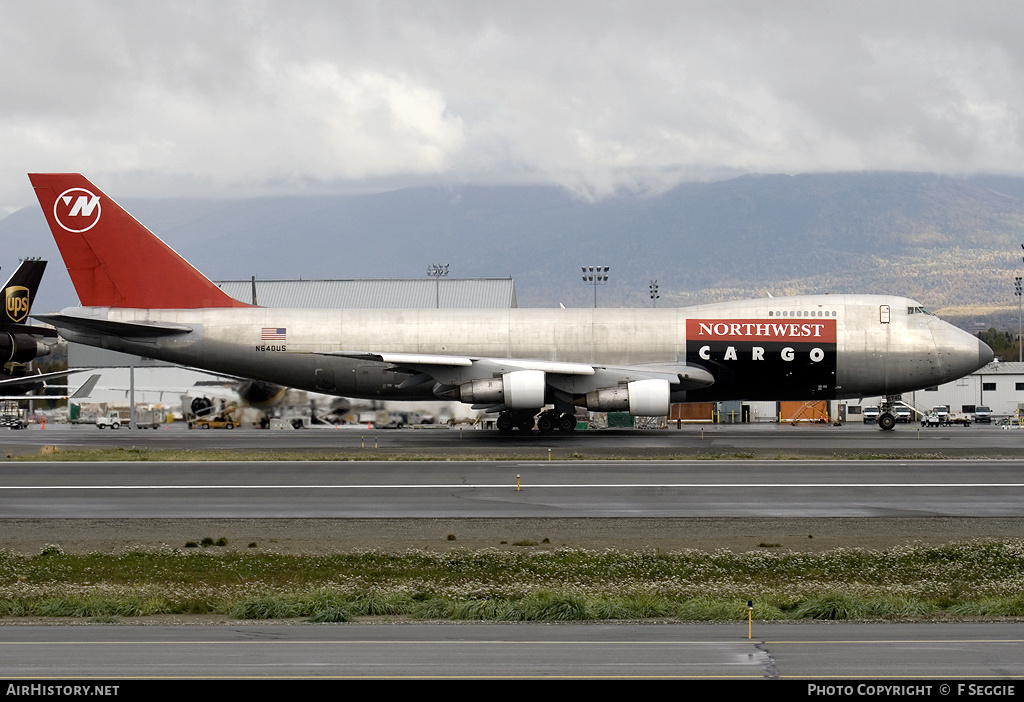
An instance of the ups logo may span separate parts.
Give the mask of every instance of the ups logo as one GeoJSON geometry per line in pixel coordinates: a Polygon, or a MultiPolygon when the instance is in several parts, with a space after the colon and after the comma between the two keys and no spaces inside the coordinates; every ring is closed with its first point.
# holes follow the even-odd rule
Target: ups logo
{"type": "Polygon", "coordinates": [[[16,323],[20,323],[24,321],[28,314],[30,306],[30,294],[28,288],[21,286],[11,286],[5,289],[5,309],[7,318],[11,321],[16,323]]]}

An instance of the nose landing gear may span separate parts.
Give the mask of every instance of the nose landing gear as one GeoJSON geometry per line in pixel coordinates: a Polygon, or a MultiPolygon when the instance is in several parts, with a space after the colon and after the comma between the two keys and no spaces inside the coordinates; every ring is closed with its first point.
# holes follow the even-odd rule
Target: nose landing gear
{"type": "Polygon", "coordinates": [[[880,429],[884,431],[890,431],[895,428],[897,421],[894,408],[895,402],[901,398],[898,396],[887,396],[880,406],[880,413],[877,422],[880,429]]]}

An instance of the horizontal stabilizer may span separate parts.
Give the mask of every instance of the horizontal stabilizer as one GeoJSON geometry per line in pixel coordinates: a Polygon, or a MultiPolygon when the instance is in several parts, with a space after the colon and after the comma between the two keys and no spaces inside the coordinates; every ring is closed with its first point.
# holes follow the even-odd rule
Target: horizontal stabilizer
{"type": "Polygon", "coordinates": [[[55,338],[59,335],[56,330],[48,327],[44,327],[20,324],[3,324],[3,330],[19,334],[25,334],[50,338],[55,338]]]}
{"type": "Polygon", "coordinates": [[[90,318],[59,314],[44,314],[32,316],[41,321],[51,324],[59,329],[65,329],[85,333],[96,333],[126,338],[154,338],[187,334],[193,331],[192,326],[161,323],[135,322],[122,322],[96,318],[90,318]]]}

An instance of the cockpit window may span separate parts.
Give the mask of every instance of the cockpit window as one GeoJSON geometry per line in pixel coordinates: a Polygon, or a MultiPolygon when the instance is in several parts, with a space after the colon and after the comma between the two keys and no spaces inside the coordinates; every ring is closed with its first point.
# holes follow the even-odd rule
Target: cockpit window
{"type": "MultiPolygon", "coordinates": [[[[802,316],[819,317],[837,317],[837,311],[824,310],[826,311],[819,310],[801,311],[797,310],[792,312],[783,310],[768,310],[768,317],[783,317],[794,316],[798,317],[802,316]]],[[[914,308],[907,308],[909,310],[914,308]]]]}
{"type": "Polygon", "coordinates": [[[934,315],[934,314],[922,306],[917,306],[915,307],[908,307],[908,315],[921,314],[934,315]]]}

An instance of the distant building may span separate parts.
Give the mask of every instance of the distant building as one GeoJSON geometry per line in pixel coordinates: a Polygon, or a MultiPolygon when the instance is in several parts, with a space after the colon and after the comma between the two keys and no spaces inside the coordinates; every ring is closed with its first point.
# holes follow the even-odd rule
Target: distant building
{"type": "MultiPolygon", "coordinates": [[[[390,279],[254,280],[216,281],[219,286],[236,300],[252,303],[254,287],[257,305],[267,307],[292,308],[404,309],[423,308],[464,308],[506,309],[517,307],[513,278],[423,278],[419,279],[390,279]]],[[[166,367],[171,364],[69,342],[69,365],[83,367],[166,367]]]]}
{"type": "MultiPolygon", "coordinates": [[[[945,406],[954,415],[972,415],[978,406],[990,407],[994,421],[1009,416],[1016,416],[1019,409],[1024,408],[1024,363],[995,361],[967,376],[945,384],[903,394],[901,401],[920,412],[926,412],[936,407],[945,406]]],[[[882,397],[870,397],[861,401],[853,400],[840,401],[836,411],[844,412],[848,421],[860,421],[862,407],[878,407],[881,403],[882,397]]]]}
{"type": "MultiPolygon", "coordinates": [[[[1018,409],[1024,410],[1024,363],[995,361],[969,375],[949,383],[903,394],[901,401],[922,413],[938,406],[946,406],[953,415],[971,415],[978,406],[990,407],[994,420],[1018,415],[1018,409]]],[[[817,403],[783,403],[767,401],[735,401],[718,403],[717,412],[718,421],[725,423],[760,422],[787,421],[815,421],[826,411],[829,418],[855,422],[862,421],[864,407],[880,407],[883,398],[878,396],[859,399],[834,400],[817,403]],[[827,405],[827,409],[816,406],[827,405]]]]}
{"type": "Polygon", "coordinates": [[[382,309],[451,308],[504,309],[517,307],[513,278],[442,278],[437,279],[428,278],[404,279],[240,280],[215,282],[230,296],[242,302],[252,303],[255,295],[256,304],[266,307],[331,309],[382,309]]]}
{"type": "Polygon", "coordinates": [[[953,382],[903,395],[915,407],[927,409],[937,406],[947,406],[952,414],[973,414],[975,406],[986,406],[991,408],[994,417],[1017,415],[1019,407],[1024,407],[1024,362],[993,362],[971,374],[953,382]]]}

